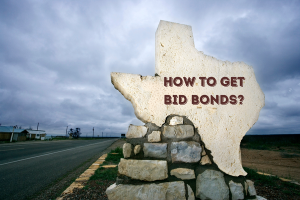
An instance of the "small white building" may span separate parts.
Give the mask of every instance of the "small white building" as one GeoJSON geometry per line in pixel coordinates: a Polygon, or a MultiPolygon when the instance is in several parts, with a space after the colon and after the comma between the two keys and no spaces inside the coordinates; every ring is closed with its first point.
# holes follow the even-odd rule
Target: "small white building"
{"type": "Polygon", "coordinates": [[[27,138],[30,139],[35,139],[40,140],[46,136],[46,132],[43,130],[26,130],[28,131],[27,138]]]}

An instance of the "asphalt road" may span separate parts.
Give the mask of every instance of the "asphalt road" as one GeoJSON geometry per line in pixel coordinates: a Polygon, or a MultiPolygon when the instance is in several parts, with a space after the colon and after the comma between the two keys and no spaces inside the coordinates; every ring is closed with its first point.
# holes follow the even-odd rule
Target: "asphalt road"
{"type": "Polygon", "coordinates": [[[50,183],[91,158],[98,153],[104,150],[112,144],[117,139],[99,139],[95,140],[72,140],[50,141],[44,141],[24,142],[9,144],[0,144],[0,200],[23,199],[34,194],[50,183]]]}

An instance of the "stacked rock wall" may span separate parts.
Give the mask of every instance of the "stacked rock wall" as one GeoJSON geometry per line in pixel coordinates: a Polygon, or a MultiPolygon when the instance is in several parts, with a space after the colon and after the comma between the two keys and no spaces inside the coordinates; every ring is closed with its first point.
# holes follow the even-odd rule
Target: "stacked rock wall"
{"type": "Polygon", "coordinates": [[[190,200],[197,199],[227,200],[232,199],[256,199],[256,194],[253,182],[247,180],[242,176],[236,177],[225,174],[220,170],[214,162],[210,152],[205,146],[191,121],[183,116],[171,115],[167,117],[165,124],[159,127],[152,123],[148,123],[143,126],[138,126],[130,125],[126,136],[127,140],[123,147],[124,159],[121,160],[118,166],[118,176],[115,184],[109,187],[106,192],[110,200],[121,199],[147,199],[151,200],[168,199],[186,199],[190,200]]]}

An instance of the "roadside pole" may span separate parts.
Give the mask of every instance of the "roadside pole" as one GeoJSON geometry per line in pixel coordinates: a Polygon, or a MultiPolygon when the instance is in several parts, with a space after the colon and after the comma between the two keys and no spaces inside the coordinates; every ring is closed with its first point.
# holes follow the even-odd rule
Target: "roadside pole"
{"type": "Polygon", "coordinates": [[[13,137],[14,133],[15,125],[13,128],[12,136],[11,134],[10,142],[12,142],[13,137]]]}

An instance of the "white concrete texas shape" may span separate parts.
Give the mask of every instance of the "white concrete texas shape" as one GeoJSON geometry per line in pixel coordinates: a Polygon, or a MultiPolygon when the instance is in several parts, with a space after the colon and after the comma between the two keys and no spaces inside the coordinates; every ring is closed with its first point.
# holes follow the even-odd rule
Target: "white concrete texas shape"
{"type": "Polygon", "coordinates": [[[156,64],[155,68],[156,76],[149,76],[143,77],[139,75],[111,72],[111,80],[116,89],[120,91],[133,105],[137,118],[144,122],[152,122],[159,126],[164,123],[167,116],[171,114],[175,114],[186,117],[193,122],[207,149],[211,150],[214,161],[223,172],[233,176],[245,175],[247,174],[242,167],[240,155],[240,141],[246,133],[254,124],[258,119],[260,110],[264,105],[264,95],[256,80],[253,68],[242,62],[236,62],[222,61],[210,56],[205,55],[197,50],[194,45],[194,41],[191,26],[184,25],[165,21],[160,21],[156,34],[156,64]],[[243,105],[238,104],[234,105],[230,104],[224,105],[214,103],[205,105],[201,103],[197,105],[192,105],[192,95],[209,95],[226,95],[230,98],[230,95],[244,95],[243,105]],[[188,87],[184,84],[180,87],[164,87],[164,77],[170,78],[181,77],[197,77],[193,87],[188,87]],[[165,95],[186,95],[188,102],[184,105],[166,105],[164,102],[165,95]],[[243,87],[240,86],[241,83],[237,80],[238,87],[225,87],[220,84],[221,77],[244,77],[243,87]],[[209,87],[206,82],[204,87],[202,86],[199,77],[213,77],[217,80],[217,84],[213,87],[209,87]]]}

